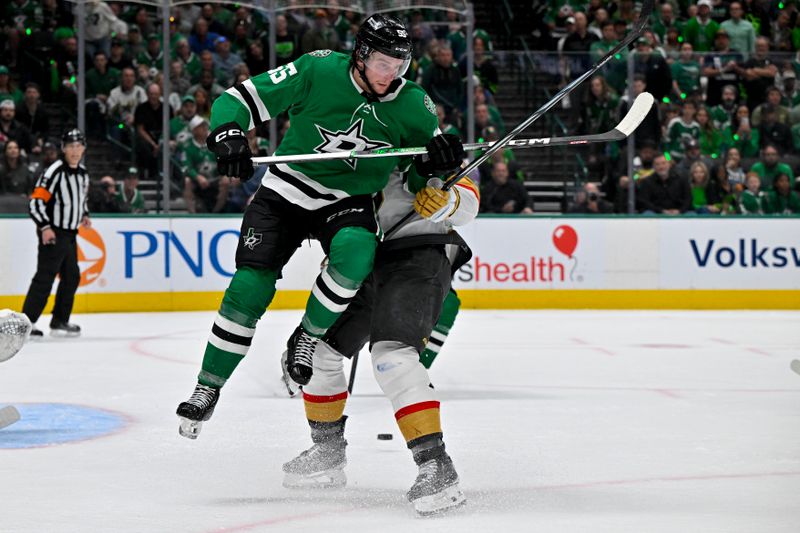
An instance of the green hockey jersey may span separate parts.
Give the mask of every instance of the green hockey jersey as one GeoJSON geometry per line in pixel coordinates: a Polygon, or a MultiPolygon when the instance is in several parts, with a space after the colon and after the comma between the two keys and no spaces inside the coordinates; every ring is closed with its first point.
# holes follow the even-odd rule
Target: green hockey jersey
{"type": "Polygon", "coordinates": [[[198,175],[202,175],[209,180],[217,177],[217,166],[214,154],[207,149],[205,144],[197,143],[193,137],[191,137],[179,146],[180,159],[184,176],[187,176],[194,181],[198,175]]]}
{"type": "MultiPolygon", "coordinates": [[[[245,132],[288,109],[290,126],[275,155],[304,154],[400,147],[423,146],[437,133],[437,117],[434,103],[418,85],[405,79],[398,80],[393,91],[375,101],[368,101],[351,73],[349,56],[327,50],[318,50],[302,56],[295,61],[254,77],[229,89],[214,102],[211,117],[211,130],[234,120],[245,132]]],[[[396,168],[415,174],[410,158],[394,157],[271,165],[261,184],[305,209],[315,210],[352,195],[373,194],[384,188],[392,171],[396,168]]]]}

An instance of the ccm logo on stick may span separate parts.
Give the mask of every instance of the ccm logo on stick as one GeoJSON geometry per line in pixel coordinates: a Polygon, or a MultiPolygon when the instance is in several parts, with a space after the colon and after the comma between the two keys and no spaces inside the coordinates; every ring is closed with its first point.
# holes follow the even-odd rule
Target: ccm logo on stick
{"type": "Polygon", "coordinates": [[[544,145],[549,144],[551,138],[534,138],[530,139],[519,139],[511,140],[508,144],[512,146],[524,146],[541,144],[544,145]]]}

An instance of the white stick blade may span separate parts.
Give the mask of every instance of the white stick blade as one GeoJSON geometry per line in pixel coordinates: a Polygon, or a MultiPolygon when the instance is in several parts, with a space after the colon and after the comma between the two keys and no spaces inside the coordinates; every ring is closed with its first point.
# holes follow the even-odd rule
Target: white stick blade
{"type": "Polygon", "coordinates": [[[798,374],[800,374],[800,360],[796,359],[794,359],[791,363],[791,367],[793,371],[794,371],[798,374]]]}
{"type": "Polygon", "coordinates": [[[621,131],[626,137],[631,135],[633,132],[641,123],[650,111],[654,102],[654,97],[649,92],[642,92],[635,100],[625,116],[615,129],[621,131]]]}
{"type": "Polygon", "coordinates": [[[17,409],[13,406],[6,406],[0,410],[0,429],[7,427],[20,420],[20,414],[17,409]]]}

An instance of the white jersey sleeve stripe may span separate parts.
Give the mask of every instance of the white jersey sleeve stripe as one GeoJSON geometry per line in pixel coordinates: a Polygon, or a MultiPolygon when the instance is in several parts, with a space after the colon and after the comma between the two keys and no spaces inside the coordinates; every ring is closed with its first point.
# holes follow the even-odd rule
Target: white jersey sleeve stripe
{"type": "Polygon", "coordinates": [[[228,94],[233,97],[247,110],[250,117],[248,125],[248,131],[255,127],[253,119],[252,114],[249,107],[239,92],[234,86],[224,91],[228,94]]]}
{"type": "Polygon", "coordinates": [[[255,86],[252,79],[248,79],[241,84],[248,91],[252,98],[258,110],[260,122],[264,122],[270,120],[270,115],[255,86]]]}

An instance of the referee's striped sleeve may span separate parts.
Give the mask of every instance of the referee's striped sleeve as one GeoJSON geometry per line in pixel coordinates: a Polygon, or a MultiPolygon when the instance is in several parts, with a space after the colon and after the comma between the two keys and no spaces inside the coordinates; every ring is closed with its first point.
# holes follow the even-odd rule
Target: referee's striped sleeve
{"type": "Polygon", "coordinates": [[[50,225],[51,221],[47,213],[47,205],[53,195],[58,182],[61,176],[61,164],[59,162],[47,168],[43,174],[39,177],[33,190],[29,204],[29,212],[36,225],[41,228],[50,225]]]}

